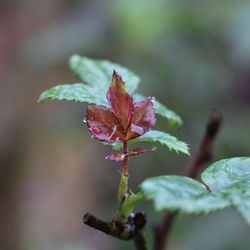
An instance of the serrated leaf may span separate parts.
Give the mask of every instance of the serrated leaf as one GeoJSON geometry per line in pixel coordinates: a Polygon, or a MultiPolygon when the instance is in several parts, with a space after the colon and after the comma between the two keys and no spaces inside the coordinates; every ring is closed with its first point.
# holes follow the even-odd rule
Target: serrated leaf
{"type": "Polygon", "coordinates": [[[178,211],[182,213],[196,214],[203,213],[208,213],[220,209],[224,208],[230,205],[228,200],[218,196],[211,194],[204,185],[190,178],[182,176],[161,176],[157,177],[154,177],[146,180],[141,184],[141,188],[143,192],[146,199],[153,200],[156,211],[171,211],[173,212],[178,211]]]}
{"type": "Polygon", "coordinates": [[[218,191],[225,188],[229,187],[234,184],[245,180],[250,180],[250,157],[236,157],[234,158],[226,159],[218,161],[214,163],[210,166],[202,173],[201,177],[204,183],[213,191],[218,191]]]}
{"type": "Polygon", "coordinates": [[[223,196],[228,198],[232,204],[240,214],[247,223],[250,224],[250,179],[245,179],[247,180],[240,181],[216,191],[216,193],[223,194],[223,196]]]}
{"type": "Polygon", "coordinates": [[[127,155],[128,158],[136,156],[141,154],[150,152],[155,151],[156,151],[156,148],[144,149],[146,148],[138,147],[140,148],[136,148],[130,151],[126,154],[122,153],[114,153],[105,157],[106,160],[117,161],[123,161],[127,155]]]}
{"type": "Polygon", "coordinates": [[[245,221],[250,225],[250,197],[247,197],[243,195],[236,195],[236,194],[231,196],[231,200],[236,209],[240,214],[245,221]]]}
{"type": "Polygon", "coordinates": [[[106,94],[109,86],[112,80],[112,76],[114,69],[118,72],[126,83],[126,88],[129,93],[131,93],[135,91],[141,79],[132,72],[124,67],[118,64],[110,62],[106,60],[94,60],[86,57],[82,57],[75,55],[70,58],[70,67],[75,73],[85,83],[67,84],[59,85],[51,88],[43,92],[40,96],[37,102],[41,102],[45,100],[45,99],[56,100],[74,101],[85,102],[93,104],[102,105],[106,107],[110,107],[106,99],[106,94]]]}
{"type": "Polygon", "coordinates": [[[247,223],[250,224],[250,157],[237,157],[235,158],[227,159],[216,162],[209,167],[202,175],[202,180],[211,190],[209,190],[202,184],[189,178],[180,176],[164,176],[152,178],[147,180],[142,183],[141,187],[144,194],[145,198],[153,200],[157,211],[175,211],[194,214],[207,213],[230,206],[234,206],[247,223]]]}
{"type": "Polygon", "coordinates": [[[165,118],[169,119],[170,123],[173,125],[182,125],[183,123],[182,119],[173,111],[169,109],[158,101],[156,99],[155,102],[155,110],[158,115],[160,115],[165,118]]]}
{"type": "Polygon", "coordinates": [[[146,141],[151,142],[155,142],[159,143],[164,146],[166,146],[171,150],[173,150],[178,153],[179,152],[189,155],[189,148],[187,144],[186,143],[179,140],[175,137],[167,133],[160,131],[155,130],[151,130],[142,136],[130,141],[130,143],[141,142],[146,141]]]}
{"type": "Polygon", "coordinates": [[[235,158],[225,159],[214,163],[209,167],[202,173],[202,179],[212,191],[213,193],[220,194],[227,198],[249,225],[250,223],[250,157],[235,157],[235,158]]]}
{"type": "MultiPolygon", "coordinates": [[[[168,108],[155,99],[154,98],[155,108],[155,113],[169,120],[172,125],[182,125],[183,122],[182,121],[181,117],[178,115],[173,111],[168,108]]],[[[134,98],[136,101],[145,100],[143,99],[147,98],[140,94],[134,94],[134,98]]]]}
{"type": "Polygon", "coordinates": [[[121,76],[123,80],[126,84],[127,91],[132,94],[136,90],[138,85],[141,79],[131,71],[124,67],[118,64],[105,60],[91,59],[87,57],[82,57],[78,55],[73,55],[70,59],[69,64],[71,69],[81,80],[90,85],[98,89],[100,89],[106,94],[107,91],[112,79],[112,75],[114,70],[118,72],[121,76]]]}
{"type": "Polygon", "coordinates": [[[105,93],[100,92],[102,91],[97,91],[92,87],[84,84],[78,83],[74,84],[68,84],[58,85],[49,89],[44,91],[40,96],[37,101],[39,103],[45,100],[45,99],[56,100],[75,101],[82,102],[86,102],[92,104],[103,105],[101,106],[109,107],[109,106],[105,97],[105,93]]]}
{"type": "MultiPolygon", "coordinates": [[[[82,57],[78,55],[73,55],[70,59],[69,63],[70,67],[74,72],[84,83],[69,84],[59,85],[49,89],[43,92],[37,101],[38,103],[44,101],[45,99],[56,100],[74,101],[85,102],[93,104],[102,105],[106,107],[109,106],[106,100],[105,96],[112,79],[112,75],[114,70],[116,70],[126,84],[126,88],[128,93],[132,93],[136,90],[138,85],[140,81],[140,78],[132,72],[124,67],[118,64],[105,60],[91,59],[87,57],[82,57]]],[[[172,125],[182,125],[182,120],[176,113],[169,109],[155,99],[155,110],[156,114],[168,119],[172,125]]],[[[139,94],[135,94],[134,97],[136,101],[142,100],[147,98],[139,94]]]]}
{"type": "MultiPolygon", "coordinates": [[[[175,137],[167,133],[160,131],[155,130],[151,130],[149,131],[140,137],[137,138],[129,141],[129,145],[130,145],[137,142],[154,142],[159,143],[164,146],[167,146],[171,152],[172,149],[173,150],[178,153],[181,152],[185,154],[190,155],[188,146],[186,143],[179,140],[175,137]]],[[[113,149],[116,150],[120,150],[123,146],[124,145],[120,142],[116,142],[111,144],[113,149]]]]}

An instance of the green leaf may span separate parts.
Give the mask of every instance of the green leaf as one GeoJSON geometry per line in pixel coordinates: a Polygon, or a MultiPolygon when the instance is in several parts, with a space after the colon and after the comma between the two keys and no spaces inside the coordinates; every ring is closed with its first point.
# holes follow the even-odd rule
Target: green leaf
{"type": "Polygon", "coordinates": [[[94,60],[86,57],[82,57],[75,55],[70,58],[70,67],[80,78],[84,83],[80,83],[59,85],[51,88],[43,92],[38,99],[38,104],[46,99],[55,100],[75,101],[84,102],[93,104],[102,105],[109,108],[106,98],[106,94],[109,86],[110,86],[112,79],[113,70],[116,70],[118,74],[122,75],[123,80],[126,84],[127,91],[131,93],[136,90],[140,80],[138,76],[137,76],[129,70],[117,64],[110,62],[106,60],[94,60]]]}
{"type": "Polygon", "coordinates": [[[126,88],[129,93],[133,93],[137,88],[140,81],[140,78],[132,72],[126,68],[118,64],[110,62],[111,61],[103,60],[91,59],[87,57],[82,57],[78,55],[73,55],[70,59],[69,64],[72,71],[84,82],[95,88],[99,89],[106,94],[112,80],[112,76],[114,69],[121,76],[123,80],[126,84],[126,88]]]}
{"type": "MultiPolygon", "coordinates": [[[[182,121],[181,117],[176,114],[176,113],[165,106],[155,99],[154,98],[155,108],[155,113],[169,120],[172,125],[182,125],[183,122],[182,121]]],[[[136,101],[140,101],[141,100],[146,99],[146,97],[140,94],[134,94],[134,98],[136,101]]]]}
{"type": "Polygon", "coordinates": [[[233,158],[221,160],[214,163],[210,166],[202,173],[201,177],[204,183],[213,191],[218,191],[222,189],[224,189],[238,182],[240,182],[246,180],[250,180],[250,157],[235,157],[237,158],[233,158]]]}
{"type": "Polygon", "coordinates": [[[145,141],[150,142],[155,142],[159,143],[164,146],[167,146],[171,152],[172,149],[173,150],[178,153],[179,152],[189,155],[189,148],[187,144],[179,140],[175,137],[167,133],[160,131],[154,130],[150,130],[142,136],[130,141],[130,143],[141,142],[145,141]]]}
{"type": "Polygon", "coordinates": [[[225,159],[214,163],[209,167],[202,173],[202,179],[212,191],[214,193],[220,194],[227,198],[249,225],[250,223],[250,157],[234,157],[236,158],[225,159]]]}
{"type": "Polygon", "coordinates": [[[45,99],[56,100],[75,101],[82,102],[86,102],[92,104],[102,105],[106,107],[110,107],[109,106],[106,99],[104,94],[100,91],[96,91],[93,87],[83,84],[79,83],[75,83],[77,84],[70,84],[58,85],[49,89],[44,91],[40,96],[37,101],[39,103],[45,100],[45,99]]]}
{"type": "Polygon", "coordinates": [[[129,214],[133,212],[136,205],[137,205],[144,200],[144,197],[142,193],[140,192],[135,194],[133,193],[132,193],[126,197],[126,198],[122,204],[120,210],[116,212],[115,219],[116,221],[125,222],[127,219],[129,215],[129,214]]]}
{"type": "Polygon", "coordinates": [[[153,200],[156,211],[171,211],[173,212],[178,211],[182,213],[196,214],[203,213],[208,213],[220,209],[224,208],[230,205],[228,200],[218,196],[211,194],[204,185],[190,178],[182,176],[160,176],[147,179],[141,184],[141,188],[143,192],[146,199],[153,200]]]}
{"type": "Polygon", "coordinates": [[[190,178],[179,176],[162,176],[148,179],[142,183],[141,188],[144,194],[145,198],[153,200],[156,210],[161,211],[175,211],[194,214],[207,213],[230,206],[236,207],[235,208],[250,226],[250,157],[237,157],[235,158],[227,159],[216,162],[203,172],[202,177],[203,182],[212,190],[210,191],[204,185],[190,178]]]}
{"type": "Polygon", "coordinates": [[[217,193],[221,193],[230,200],[231,203],[245,220],[249,225],[250,223],[250,179],[245,179],[245,180],[237,182],[233,184],[216,191],[217,193]]]}
{"type": "Polygon", "coordinates": [[[236,194],[231,196],[231,200],[236,209],[240,214],[245,221],[250,225],[250,198],[249,196],[247,197],[243,195],[237,195],[236,194]]]}
{"type": "MultiPolygon", "coordinates": [[[[164,146],[167,146],[171,152],[172,149],[173,150],[178,153],[181,152],[185,154],[190,155],[188,146],[186,143],[179,140],[175,137],[167,133],[160,131],[155,130],[151,130],[149,131],[143,135],[135,139],[129,141],[129,145],[130,145],[137,142],[154,142],[159,143],[164,146]]],[[[111,144],[113,149],[114,150],[118,150],[122,149],[123,145],[121,142],[115,142],[111,144]]]]}
{"type": "MultiPolygon", "coordinates": [[[[38,104],[46,99],[54,100],[77,101],[81,102],[85,102],[93,104],[102,105],[108,108],[108,104],[106,98],[106,94],[112,80],[112,76],[114,69],[121,75],[123,80],[126,84],[126,88],[129,93],[133,93],[137,88],[140,81],[140,78],[132,72],[124,67],[118,64],[105,60],[91,59],[87,57],[82,57],[78,55],[74,55],[70,58],[69,65],[72,70],[84,83],[69,84],[59,85],[51,88],[43,92],[38,99],[38,104]]],[[[175,113],[160,103],[155,99],[155,110],[156,114],[160,115],[165,118],[169,120],[171,124],[181,125],[182,121],[180,117],[175,113]]],[[[139,94],[134,95],[135,100],[141,100],[147,98],[139,94]]]]}

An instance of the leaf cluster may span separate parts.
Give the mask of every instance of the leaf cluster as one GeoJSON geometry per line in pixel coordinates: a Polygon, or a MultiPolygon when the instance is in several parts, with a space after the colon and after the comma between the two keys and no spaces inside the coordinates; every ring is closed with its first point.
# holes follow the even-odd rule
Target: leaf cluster
{"type": "MultiPolygon", "coordinates": [[[[110,107],[106,99],[106,94],[110,84],[112,74],[114,70],[119,73],[126,84],[127,91],[134,96],[135,101],[139,101],[146,98],[142,95],[135,92],[141,79],[130,70],[118,64],[105,60],[91,59],[87,57],[82,57],[78,55],[73,55],[69,61],[69,65],[72,71],[79,77],[82,82],[80,83],[64,84],[58,85],[44,91],[37,100],[38,104],[48,99],[53,100],[84,102],[91,104],[100,105],[109,108],[110,107]]],[[[133,143],[143,141],[156,142],[168,147],[169,149],[177,152],[181,152],[185,154],[189,154],[189,149],[187,144],[177,139],[177,138],[162,131],[152,130],[144,135],[130,142],[133,143]]],[[[167,119],[171,125],[182,125],[182,120],[177,114],[155,99],[154,98],[155,109],[155,113],[167,119]]],[[[117,143],[111,145],[115,148],[120,149],[121,144],[117,143]]]]}
{"type": "Polygon", "coordinates": [[[177,212],[187,214],[206,214],[228,207],[234,207],[249,225],[250,223],[250,157],[234,157],[236,158],[225,159],[214,163],[205,170],[201,175],[202,183],[188,177],[182,176],[162,176],[150,178],[146,180],[140,185],[145,198],[149,200],[153,200],[155,209],[158,211],[166,211],[177,212]]]}

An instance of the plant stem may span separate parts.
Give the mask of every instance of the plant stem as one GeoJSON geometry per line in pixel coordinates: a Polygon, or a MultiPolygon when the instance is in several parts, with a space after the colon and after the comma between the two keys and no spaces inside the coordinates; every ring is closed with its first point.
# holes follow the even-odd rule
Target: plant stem
{"type": "Polygon", "coordinates": [[[128,230],[130,229],[129,225],[125,224],[118,223],[113,221],[111,222],[107,222],[100,219],[89,213],[86,213],[83,218],[83,222],[87,225],[94,228],[95,229],[112,236],[118,238],[122,240],[130,240],[135,238],[136,234],[136,230],[128,230]]]}
{"type": "Polygon", "coordinates": [[[174,220],[177,214],[178,213],[172,212],[174,213],[168,212],[170,213],[166,213],[164,217],[160,223],[154,227],[154,250],[167,250],[168,241],[168,237],[172,227],[173,223],[174,220]]]}
{"type": "Polygon", "coordinates": [[[147,250],[146,242],[144,237],[142,233],[142,231],[141,231],[137,232],[137,233],[134,239],[134,243],[137,250],[147,250]]]}
{"type": "Polygon", "coordinates": [[[137,212],[136,214],[132,213],[129,217],[128,221],[125,223],[119,223],[114,221],[110,222],[108,222],[104,221],[89,213],[86,213],[83,218],[83,223],[95,229],[114,237],[125,241],[133,240],[136,248],[138,250],[147,250],[146,242],[142,232],[146,224],[146,215],[142,212],[137,212]]]}
{"type": "Polygon", "coordinates": [[[128,142],[129,141],[125,140],[123,142],[123,152],[125,156],[123,161],[122,164],[122,170],[120,182],[119,187],[118,196],[119,208],[119,212],[121,209],[122,205],[126,198],[128,193],[128,159],[127,155],[128,151],[128,142]]]}
{"type": "Polygon", "coordinates": [[[87,225],[95,229],[112,236],[125,241],[133,240],[136,250],[147,250],[146,240],[143,235],[143,230],[146,224],[146,216],[144,212],[130,213],[128,217],[128,215],[124,216],[122,208],[123,204],[125,206],[124,202],[128,197],[129,199],[128,190],[128,142],[126,139],[123,143],[123,148],[124,158],[122,166],[122,170],[121,177],[118,194],[119,208],[117,212],[111,222],[107,222],[100,219],[89,213],[86,213],[83,218],[83,222],[87,225]]]}
{"type": "Polygon", "coordinates": [[[122,173],[124,176],[128,177],[128,155],[127,157],[128,151],[128,142],[129,141],[125,140],[123,142],[123,152],[125,156],[124,160],[123,161],[122,173]]]}
{"type": "Polygon", "coordinates": [[[210,116],[209,120],[208,120],[205,133],[199,148],[196,154],[193,158],[189,165],[186,168],[186,172],[185,170],[184,175],[194,179],[196,179],[201,170],[204,168],[204,165],[211,161],[212,157],[212,149],[215,139],[216,135],[217,135],[223,121],[223,118],[221,113],[217,111],[213,111],[210,116]]]}

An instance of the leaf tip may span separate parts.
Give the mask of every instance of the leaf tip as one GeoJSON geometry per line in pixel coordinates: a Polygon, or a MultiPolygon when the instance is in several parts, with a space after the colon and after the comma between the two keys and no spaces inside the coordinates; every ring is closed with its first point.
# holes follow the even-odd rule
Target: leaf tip
{"type": "Polygon", "coordinates": [[[45,99],[43,95],[43,93],[37,98],[36,103],[37,104],[42,104],[43,103],[45,99]]]}
{"type": "Polygon", "coordinates": [[[120,77],[120,76],[116,71],[114,68],[112,76],[114,78],[120,77]]]}
{"type": "Polygon", "coordinates": [[[76,54],[72,55],[69,59],[69,63],[70,67],[71,67],[79,62],[81,58],[79,55],[76,54]]]}

